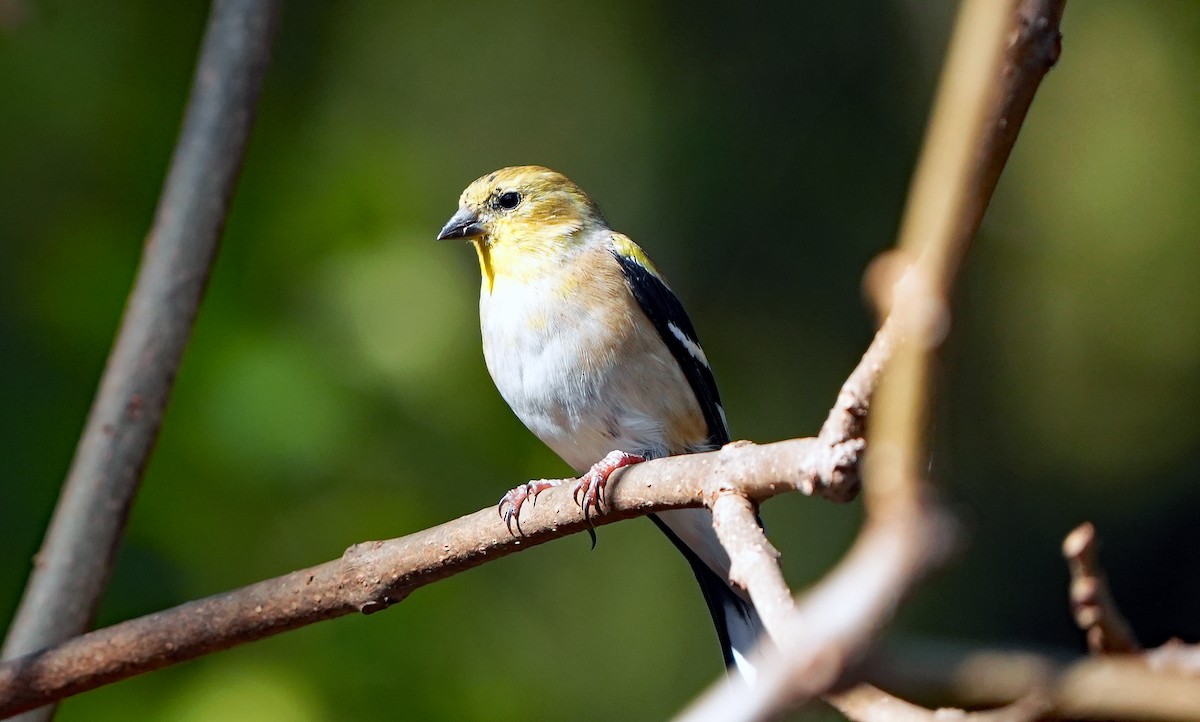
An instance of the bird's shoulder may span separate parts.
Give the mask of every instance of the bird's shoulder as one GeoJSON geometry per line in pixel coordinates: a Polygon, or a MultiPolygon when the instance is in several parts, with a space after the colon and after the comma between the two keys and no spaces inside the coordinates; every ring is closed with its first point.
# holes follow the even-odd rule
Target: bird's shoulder
{"type": "Polygon", "coordinates": [[[642,248],[626,235],[621,233],[611,232],[605,240],[608,251],[613,254],[622,265],[637,265],[650,275],[665,283],[661,274],[642,248]]]}
{"type": "Polygon", "coordinates": [[[709,431],[709,443],[714,446],[726,443],[729,439],[727,423],[714,376],[695,329],[682,303],[644,251],[625,234],[613,233],[608,241],[608,251],[613,257],[632,295],[683,372],[699,403],[709,431]]]}

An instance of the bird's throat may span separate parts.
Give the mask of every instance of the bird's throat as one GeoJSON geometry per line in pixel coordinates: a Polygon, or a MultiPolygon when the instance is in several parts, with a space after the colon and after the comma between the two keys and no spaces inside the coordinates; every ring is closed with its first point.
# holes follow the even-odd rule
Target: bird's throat
{"type": "Polygon", "coordinates": [[[482,279],[482,283],[487,292],[491,293],[494,282],[494,273],[493,262],[491,254],[491,248],[487,241],[486,236],[481,238],[477,238],[472,241],[477,253],[479,261],[482,279]]]}

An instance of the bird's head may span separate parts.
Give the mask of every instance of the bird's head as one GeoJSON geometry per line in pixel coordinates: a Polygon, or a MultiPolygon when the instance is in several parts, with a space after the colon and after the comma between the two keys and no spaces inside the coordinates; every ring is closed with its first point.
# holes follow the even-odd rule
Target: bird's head
{"type": "Polygon", "coordinates": [[[501,169],[475,180],[461,194],[458,210],[439,233],[438,239],[470,239],[478,249],[485,280],[490,283],[494,274],[529,269],[563,254],[586,240],[589,231],[607,228],[607,224],[595,203],[574,183],[564,175],[541,166],[515,166],[501,169]]]}

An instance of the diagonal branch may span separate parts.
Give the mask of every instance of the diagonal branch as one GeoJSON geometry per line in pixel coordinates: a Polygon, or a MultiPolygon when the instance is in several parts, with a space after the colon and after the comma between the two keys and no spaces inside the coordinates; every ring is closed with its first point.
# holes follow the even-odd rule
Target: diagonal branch
{"type": "MultiPolygon", "coordinates": [[[[522,515],[523,537],[512,537],[493,507],[402,538],[354,545],[337,560],[98,630],[38,652],[0,664],[0,718],[145,672],[315,622],[357,612],[374,613],[400,601],[420,587],[502,557],[588,528],[567,486],[543,491],[534,506],[526,505],[522,515]]],[[[832,450],[817,439],[798,439],[763,445],[740,442],[713,452],[654,460],[622,470],[609,484],[604,512],[591,518],[597,526],[666,509],[700,506],[730,492],[758,502],[781,493],[824,487],[836,468],[851,464],[861,446],[851,445],[832,450]]]]}
{"type": "MultiPolygon", "coordinates": [[[[926,430],[931,382],[931,359],[949,329],[951,289],[1038,85],[1058,56],[1058,27],[1065,0],[971,0],[961,8],[901,230],[897,254],[913,263],[897,286],[885,329],[892,329],[894,348],[871,415],[864,490],[867,522],[845,559],[797,604],[784,629],[773,635],[774,649],[760,650],[758,681],[749,691],[719,682],[682,715],[683,720],[755,720],[769,718],[828,692],[850,675],[853,665],[867,652],[881,628],[913,586],[944,559],[953,538],[953,523],[932,497],[926,480],[926,430]]],[[[887,307],[891,288],[875,288],[880,307],[887,307]]],[[[832,417],[829,427],[854,423],[832,417]]]]}
{"type": "Polygon", "coordinates": [[[211,13],[182,129],[125,315],[54,514],[3,649],[5,659],[26,654],[82,633],[89,625],[104,590],[129,510],[156,438],[177,369],[206,285],[241,165],[267,63],[280,3],[276,0],[217,0],[211,13]]]}

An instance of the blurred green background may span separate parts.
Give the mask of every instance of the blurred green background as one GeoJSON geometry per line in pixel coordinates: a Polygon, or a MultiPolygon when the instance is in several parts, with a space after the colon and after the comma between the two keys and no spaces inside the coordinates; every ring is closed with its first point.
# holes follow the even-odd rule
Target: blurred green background
{"type": "MultiPolygon", "coordinates": [[[[477,266],[469,247],[432,241],[469,180],[503,165],[540,162],[568,173],[598,200],[615,226],[643,243],[687,304],[717,371],[736,436],[762,441],[812,434],[871,335],[858,284],[867,261],[892,242],[954,11],[951,2],[769,3],[747,10],[680,2],[289,3],[222,252],[98,623],[107,624],[336,557],[352,542],[403,535],[487,506],[517,482],[568,470],[519,425],[492,387],[480,355],[476,314],[477,266]]],[[[970,542],[953,566],[924,585],[896,623],[893,634],[1081,648],[1066,608],[1066,574],[1057,545],[1076,522],[1095,520],[1116,595],[1145,643],[1200,636],[1200,243],[1200,3],[1097,1],[1068,5],[1063,58],[1039,94],[970,261],[939,401],[935,470],[946,496],[965,520],[970,542]]],[[[532,550],[426,588],[383,615],[338,619],[102,689],[65,703],[60,720],[656,719],[675,711],[720,673],[716,640],[687,567],[649,522],[606,526],[593,553],[582,535],[532,550]]],[[[114,332],[175,137],[208,7],[200,2],[0,2],[0,466],[0,618],[9,619],[63,478],[114,332]]],[[[763,513],[797,589],[817,578],[847,547],[861,509],[795,497],[770,502],[763,513]]]]}

